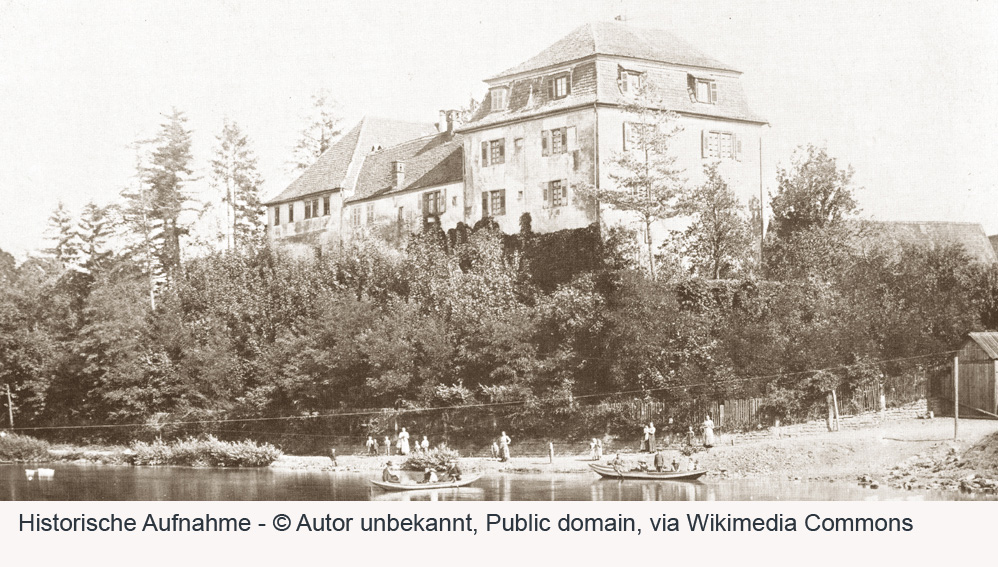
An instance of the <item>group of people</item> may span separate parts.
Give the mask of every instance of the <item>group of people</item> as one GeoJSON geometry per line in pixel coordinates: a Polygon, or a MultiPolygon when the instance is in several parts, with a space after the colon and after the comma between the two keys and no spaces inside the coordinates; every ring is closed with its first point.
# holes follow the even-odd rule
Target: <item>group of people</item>
{"type": "Polygon", "coordinates": [[[603,444],[602,439],[596,438],[592,438],[590,442],[590,459],[596,461],[602,460],[603,456],[603,444]]]}
{"type": "MultiPolygon", "coordinates": [[[[396,454],[405,456],[413,452],[425,452],[429,450],[430,446],[427,436],[423,436],[422,441],[413,443],[412,448],[410,448],[410,435],[404,426],[397,436],[394,446],[396,450],[396,454]]],[[[391,454],[392,444],[389,437],[385,436],[383,440],[383,444],[379,446],[379,441],[372,436],[369,436],[365,444],[367,449],[367,453],[372,456],[380,454],[382,447],[386,456],[391,454]]]]}
{"type": "MultiPolygon", "coordinates": [[[[643,436],[640,449],[641,452],[653,453],[657,451],[656,440],[656,430],[654,423],[650,422],[643,430],[643,436]]],[[[709,449],[715,445],[714,422],[708,413],[700,427],[702,446],[709,449]]],[[[691,446],[697,444],[698,439],[693,426],[689,426],[686,435],[686,444],[691,446]]]]}
{"type": "Polygon", "coordinates": [[[491,450],[493,458],[498,460],[501,462],[507,462],[510,458],[510,451],[509,447],[512,439],[506,435],[505,431],[502,431],[500,436],[497,440],[493,442],[491,450]]]}
{"type": "MultiPolygon", "coordinates": [[[[661,450],[656,450],[651,465],[646,461],[639,459],[634,467],[629,468],[618,452],[615,457],[609,464],[619,473],[630,471],[650,472],[654,466],[654,472],[680,471],[680,463],[678,459],[674,457],[671,463],[671,468],[666,462],[665,456],[661,450]]],[[[698,469],[698,463],[694,458],[688,461],[688,470],[692,471],[698,469]]]]}
{"type": "MultiPolygon", "coordinates": [[[[448,463],[446,468],[442,475],[438,475],[436,470],[431,467],[425,467],[423,477],[420,483],[432,483],[458,481],[462,479],[462,472],[459,464],[456,459],[452,459],[448,463]]],[[[392,460],[388,460],[382,471],[382,481],[392,483],[401,483],[402,479],[401,472],[392,460]]]]}

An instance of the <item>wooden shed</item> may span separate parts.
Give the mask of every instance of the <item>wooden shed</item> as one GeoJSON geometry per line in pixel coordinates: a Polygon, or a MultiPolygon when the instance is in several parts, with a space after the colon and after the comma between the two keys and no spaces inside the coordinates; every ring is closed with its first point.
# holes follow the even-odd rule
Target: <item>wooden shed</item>
{"type": "MultiPolygon", "coordinates": [[[[960,417],[975,418],[998,418],[998,384],[995,379],[998,374],[998,332],[974,332],[968,334],[957,354],[959,361],[959,395],[960,417]]],[[[946,375],[940,375],[934,380],[929,407],[937,416],[952,416],[954,405],[954,380],[951,372],[946,375]]]]}

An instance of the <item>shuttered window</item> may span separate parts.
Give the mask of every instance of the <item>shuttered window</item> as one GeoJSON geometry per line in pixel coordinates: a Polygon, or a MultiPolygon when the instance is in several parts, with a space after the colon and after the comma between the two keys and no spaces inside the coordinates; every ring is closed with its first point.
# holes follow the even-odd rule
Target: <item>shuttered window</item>
{"type": "Polygon", "coordinates": [[[505,151],[505,138],[488,141],[482,141],[482,166],[485,167],[492,165],[504,163],[505,151]]]}
{"type": "Polygon", "coordinates": [[[375,204],[371,203],[366,205],[366,223],[371,226],[374,222],[374,205],[375,204]]]}
{"type": "Polygon", "coordinates": [[[695,101],[699,103],[716,104],[718,92],[717,83],[712,80],[696,78],[690,80],[693,90],[695,101]]]}
{"type": "Polygon", "coordinates": [[[574,147],[577,141],[575,127],[564,127],[562,128],[542,131],[542,156],[547,156],[554,154],[566,153],[570,149],[569,146],[574,147]]]}
{"type": "Polygon", "coordinates": [[[506,211],[505,188],[499,190],[487,191],[482,193],[482,205],[483,217],[493,217],[505,215],[506,211]]]}
{"type": "Polygon", "coordinates": [[[567,74],[555,77],[554,77],[549,80],[549,97],[552,99],[558,99],[566,97],[570,92],[569,76],[567,74]]]}
{"type": "Polygon", "coordinates": [[[728,159],[741,160],[742,145],[740,137],[730,132],[714,131],[703,130],[702,133],[702,157],[713,159],[728,159]]]}
{"type": "Polygon", "coordinates": [[[545,203],[545,207],[561,207],[568,204],[568,196],[569,188],[567,180],[555,180],[547,183],[544,189],[543,199],[545,203]]]}

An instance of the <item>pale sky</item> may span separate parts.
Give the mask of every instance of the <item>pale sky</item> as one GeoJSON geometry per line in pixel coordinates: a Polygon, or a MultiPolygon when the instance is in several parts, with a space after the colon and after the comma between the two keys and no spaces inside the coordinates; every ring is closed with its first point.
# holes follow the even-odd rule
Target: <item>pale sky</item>
{"type": "Polygon", "coordinates": [[[771,122],[765,141],[766,179],[771,191],[776,163],[787,164],[795,146],[807,143],[825,144],[842,165],[854,165],[863,215],[885,220],[937,220],[979,222],[992,235],[998,228],[998,2],[772,1],[645,0],[567,1],[387,0],[359,2],[61,2],[0,0],[0,248],[21,257],[44,246],[45,221],[61,198],[76,213],[88,201],[111,202],[130,181],[136,158],[130,144],[155,134],[162,114],[174,106],[187,112],[194,135],[195,166],[208,184],[208,160],[225,116],[237,121],[252,139],[268,195],[278,193],[291,180],[285,169],[314,92],[328,88],[352,122],[365,114],[433,123],[440,109],[457,107],[486,90],[482,80],[529,58],[581,24],[622,14],[633,24],[670,30],[711,56],[739,68],[751,108],[771,122]]]}

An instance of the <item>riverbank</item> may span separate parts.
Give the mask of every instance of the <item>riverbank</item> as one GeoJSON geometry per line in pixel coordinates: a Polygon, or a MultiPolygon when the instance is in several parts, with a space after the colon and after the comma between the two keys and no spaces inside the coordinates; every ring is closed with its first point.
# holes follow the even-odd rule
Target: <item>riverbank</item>
{"type": "MultiPolygon", "coordinates": [[[[960,483],[949,482],[942,469],[933,473],[938,458],[958,458],[972,448],[981,458],[961,461],[967,464],[950,471],[954,477],[962,479],[974,474],[983,481],[998,478],[998,472],[988,467],[989,460],[998,455],[998,447],[987,453],[977,445],[993,437],[998,445],[998,421],[961,420],[959,440],[953,442],[953,423],[951,419],[920,419],[908,418],[845,431],[816,433],[788,427],[765,434],[719,436],[718,445],[708,450],[701,449],[686,457],[677,446],[663,449],[667,463],[678,462],[681,468],[687,468],[693,460],[697,468],[710,470],[707,479],[803,480],[858,483],[873,487],[890,485],[901,488],[960,489],[960,483]],[[924,469],[915,465],[924,462],[935,463],[924,469]],[[897,472],[903,466],[904,474],[897,472]]],[[[467,471],[520,474],[541,473],[589,473],[588,447],[581,447],[578,454],[557,454],[552,460],[545,456],[517,456],[515,442],[510,462],[500,462],[491,458],[462,457],[462,467],[467,471]]],[[[272,464],[274,468],[323,470],[378,471],[389,457],[349,455],[338,456],[336,468],[328,457],[306,457],[285,455],[272,464]]],[[[647,453],[621,452],[621,458],[630,463],[651,459],[647,453]]],[[[979,483],[981,491],[989,491],[989,483],[979,483]]],[[[398,463],[405,458],[396,456],[391,458],[398,463]]],[[[605,454],[604,459],[613,458],[613,454],[605,454]]]]}

